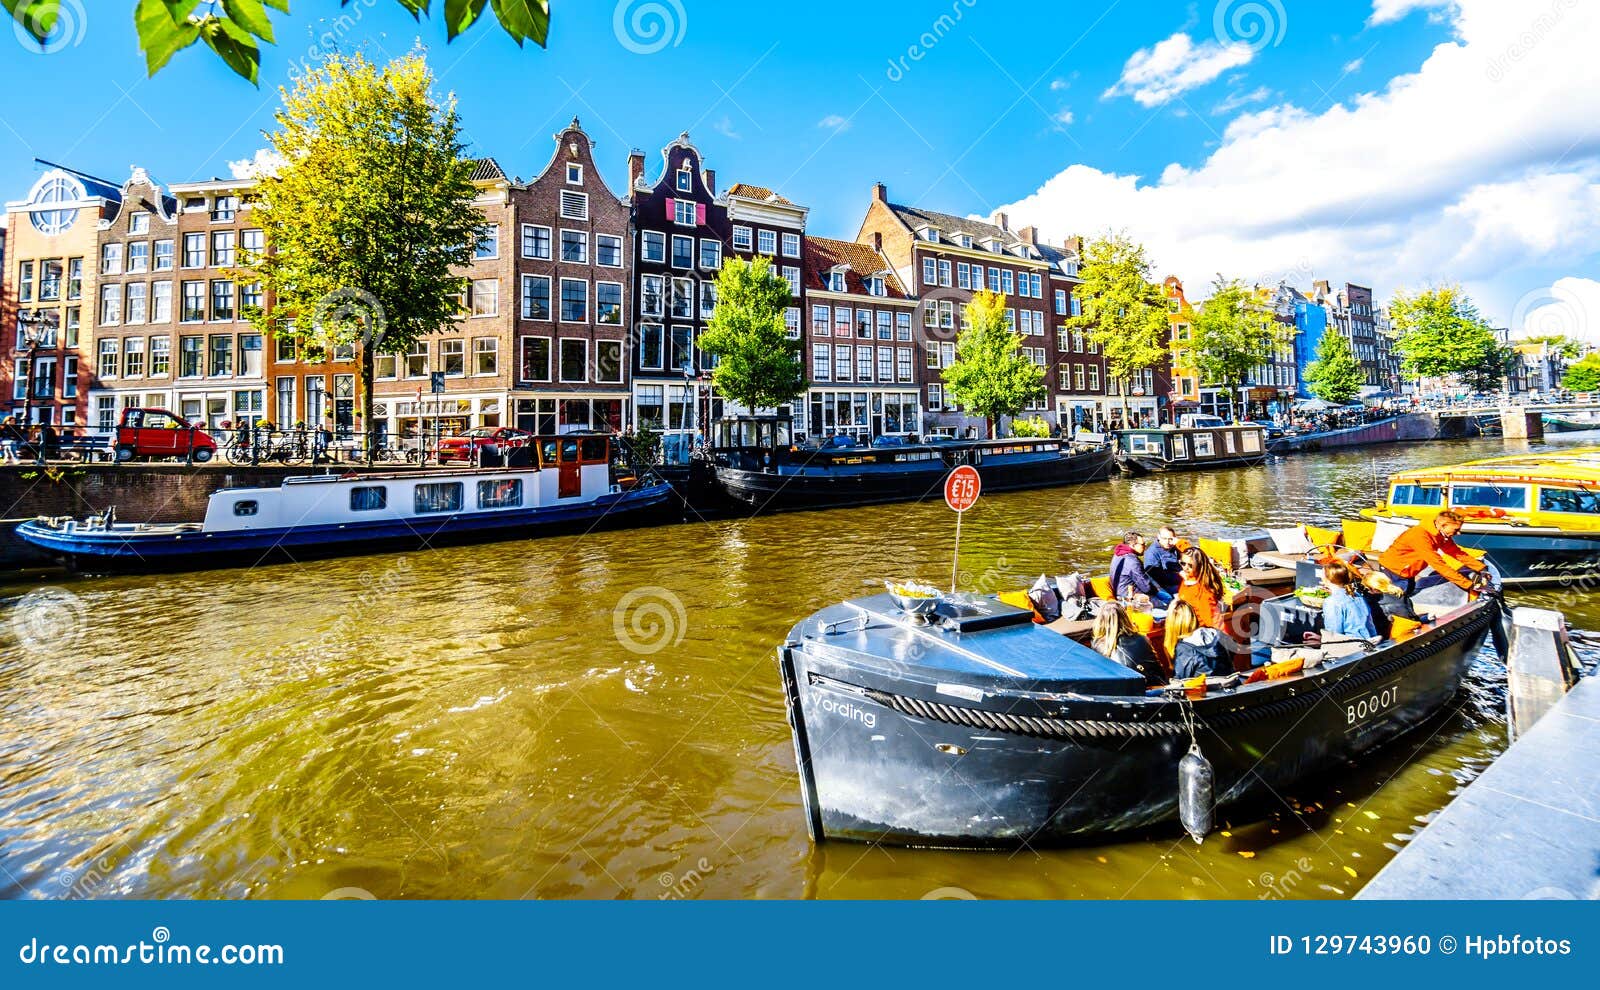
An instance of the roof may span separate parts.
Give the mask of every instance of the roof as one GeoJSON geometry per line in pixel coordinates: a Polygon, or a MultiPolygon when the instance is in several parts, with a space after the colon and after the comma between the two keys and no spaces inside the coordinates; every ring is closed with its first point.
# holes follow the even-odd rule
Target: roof
{"type": "Polygon", "coordinates": [[[908,297],[899,279],[886,259],[868,246],[859,243],[807,235],[804,239],[805,268],[808,289],[826,289],[825,277],[835,267],[845,265],[850,269],[846,279],[847,292],[866,295],[864,280],[868,276],[883,273],[889,298],[904,299],[908,297]]]}
{"type": "Polygon", "coordinates": [[[486,157],[474,161],[475,168],[470,181],[478,182],[485,181],[503,180],[507,177],[494,158],[486,157]]]}
{"type": "Polygon", "coordinates": [[[1453,465],[1397,472],[1390,481],[1433,480],[1477,478],[1496,478],[1503,481],[1549,479],[1600,486],[1600,447],[1566,449],[1561,454],[1527,453],[1475,460],[1453,465]]]}
{"type": "Polygon", "coordinates": [[[794,205],[792,202],[764,187],[743,183],[735,183],[727,191],[727,195],[763,201],[771,201],[786,205],[794,205]]]}
{"type": "Polygon", "coordinates": [[[1034,246],[1042,258],[1058,273],[1066,277],[1075,279],[1079,278],[1075,271],[1069,272],[1062,266],[1063,262],[1079,263],[1081,259],[1077,253],[1066,248],[1037,241],[1034,246]]]}
{"type": "Polygon", "coordinates": [[[1009,252],[1016,254],[1018,249],[1026,250],[1028,246],[1014,233],[985,221],[951,215],[888,202],[887,207],[892,211],[913,231],[922,226],[930,226],[939,229],[939,243],[955,245],[954,233],[965,233],[972,237],[975,243],[991,238],[998,239],[1009,252]]]}

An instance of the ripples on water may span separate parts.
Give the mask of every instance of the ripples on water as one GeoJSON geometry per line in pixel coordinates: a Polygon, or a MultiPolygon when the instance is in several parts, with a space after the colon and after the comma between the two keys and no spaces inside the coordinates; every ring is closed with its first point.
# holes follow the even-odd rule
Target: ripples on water
{"type": "MultiPolygon", "coordinates": [[[[1311,784],[1253,821],[1228,822],[1199,848],[1174,834],[1067,851],[983,854],[811,846],[806,839],[772,649],[797,619],[889,575],[948,582],[953,517],[941,504],[879,507],[173,577],[94,579],[59,584],[76,597],[46,630],[0,620],[0,894],[11,897],[318,897],[354,889],[382,897],[919,897],[936,890],[987,897],[1329,897],[1350,895],[1503,747],[1504,668],[1485,656],[1454,714],[1336,778],[1311,784]]],[[[1120,531],[1172,519],[1182,531],[1215,536],[1355,512],[1369,503],[1389,470],[1498,452],[1501,445],[1454,443],[1292,459],[1248,471],[1180,475],[985,498],[963,526],[962,582],[1020,586],[1039,573],[1103,566],[1120,531]]],[[[1590,626],[1593,604],[1534,595],[1590,626]]],[[[9,617],[28,587],[1,589],[9,617]]]]}

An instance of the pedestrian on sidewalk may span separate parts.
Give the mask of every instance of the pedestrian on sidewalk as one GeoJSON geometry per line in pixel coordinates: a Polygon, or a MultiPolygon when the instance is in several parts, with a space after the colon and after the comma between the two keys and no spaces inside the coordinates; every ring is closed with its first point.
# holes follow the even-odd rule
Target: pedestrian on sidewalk
{"type": "Polygon", "coordinates": [[[21,444],[25,439],[25,435],[16,422],[15,417],[7,417],[0,425],[0,454],[3,458],[4,463],[20,463],[19,449],[21,444]]]}

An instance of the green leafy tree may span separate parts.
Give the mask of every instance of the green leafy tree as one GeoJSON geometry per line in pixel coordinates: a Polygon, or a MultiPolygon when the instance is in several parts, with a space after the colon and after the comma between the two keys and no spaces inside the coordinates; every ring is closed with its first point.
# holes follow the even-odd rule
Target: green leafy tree
{"type": "Polygon", "coordinates": [[[1345,337],[1335,329],[1329,328],[1324,332],[1318,345],[1316,357],[1305,369],[1304,378],[1308,390],[1319,399],[1337,405],[1343,405],[1358,397],[1365,382],[1365,373],[1345,337]]]}
{"type": "Polygon", "coordinates": [[[1013,419],[1011,426],[1011,435],[1015,437],[1049,437],[1051,429],[1050,424],[1044,419],[1038,415],[1028,418],[1021,418],[1013,419]]]}
{"type": "Polygon", "coordinates": [[[1045,395],[1044,369],[1022,354],[1023,337],[1015,331],[1006,312],[1006,295],[979,291],[965,307],[966,326],[958,336],[956,360],[942,372],[948,396],[961,407],[985,418],[986,436],[993,437],[995,420],[1002,416],[1016,416],[1030,403],[1045,395]]]}
{"type": "Polygon", "coordinates": [[[1550,353],[1569,361],[1576,361],[1584,355],[1585,349],[1583,343],[1568,336],[1560,334],[1543,334],[1523,338],[1517,341],[1518,344],[1538,344],[1542,343],[1548,345],[1550,353]]]}
{"type": "Polygon", "coordinates": [[[1224,386],[1229,396],[1235,396],[1252,371],[1271,360],[1275,352],[1293,341],[1294,327],[1276,321],[1269,307],[1263,304],[1255,292],[1236,280],[1225,279],[1219,275],[1213,286],[1213,293],[1200,309],[1192,324],[1192,340],[1198,368],[1204,381],[1224,386]]]}
{"type": "Polygon", "coordinates": [[[1083,331],[1105,357],[1107,378],[1118,386],[1123,399],[1125,422],[1131,382],[1144,371],[1161,365],[1168,357],[1167,336],[1169,329],[1167,305],[1160,286],[1151,280],[1152,267],[1143,246],[1132,242],[1124,232],[1105,234],[1086,243],[1078,270],[1083,283],[1075,293],[1081,302],[1081,315],[1067,319],[1066,326],[1083,331]]]}
{"type": "MultiPolygon", "coordinates": [[[[261,43],[276,43],[270,10],[290,14],[290,0],[131,0],[136,31],[149,74],[153,76],[178,52],[201,41],[235,72],[255,84],[258,79],[261,43]]],[[[549,0],[445,0],[442,11],[450,41],[477,22],[487,5],[502,28],[520,46],[527,40],[544,47],[549,29],[549,0]]],[[[63,0],[4,0],[16,24],[43,46],[48,43],[59,22],[63,0]]],[[[429,12],[433,0],[395,0],[416,18],[429,12]]],[[[340,8],[349,6],[351,0],[340,0],[340,8]]]]}
{"type": "Polygon", "coordinates": [[[1592,392],[1600,390],[1600,354],[1589,354],[1568,368],[1563,377],[1561,384],[1564,389],[1576,392],[1592,392]]]}
{"type": "Polygon", "coordinates": [[[1499,343],[1493,330],[1481,317],[1469,297],[1457,285],[1445,285],[1427,289],[1414,295],[1398,291],[1389,306],[1395,352],[1401,359],[1402,373],[1411,378],[1443,378],[1454,376],[1471,389],[1487,391],[1499,388],[1514,353],[1499,343]]]}
{"type": "Polygon", "coordinates": [[[426,335],[451,328],[461,313],[459,300],[467,285],[459,270],[469,264],[484,218],[474,205],[473,162],[464,158],[454,100],[438,101],[433,94],[433,77],[422,54],[412,53],[380,68],[359,56],[333,57],[301,79],[293,92],[285,91],[275,130],[265,136],[284,164],[258,181],[254,215],[269,249],[265,256],[242,258],[247,269],[232,273],[239,282],[259,280],[276,301],[270,311],[247,314],[253,323],[279,337],[291,337],[324,354],[344,345],[358,348],[363,422],[371,429],[374,354],[404,352],[426,335]]]}
{"type": "Polygon", "coordinates": [[[789,338],[783,317],[792,300],[789,283],[774,272],[769,260],[760,256],[751,263],[734,257],[725,262],[716,282],[717,302],[710,322],[696,343],[704,351],[719,358],[713,373],[713,384],[722,395],[753,410],[776,407],[802,395],[806,387],[800,340],[789,338]]]}

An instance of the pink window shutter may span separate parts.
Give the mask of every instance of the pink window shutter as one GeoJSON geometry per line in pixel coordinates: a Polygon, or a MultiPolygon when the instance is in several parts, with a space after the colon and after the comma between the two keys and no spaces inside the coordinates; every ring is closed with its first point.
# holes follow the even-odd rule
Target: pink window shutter
{"type": "Polygon", "coordinates": [[[704,225],[706,222],[706,204],[700,203],[696,203],[696,221],[697,225],[704,225]]]}
{"type": "Polygon", "coordinates": [[[676,199],[668,197],[665,201],[666,220],[671,221],[675,218],[675,209],[676,199]]]}

